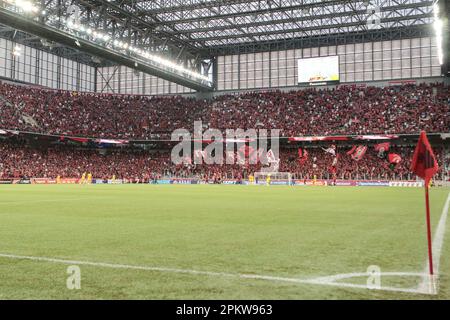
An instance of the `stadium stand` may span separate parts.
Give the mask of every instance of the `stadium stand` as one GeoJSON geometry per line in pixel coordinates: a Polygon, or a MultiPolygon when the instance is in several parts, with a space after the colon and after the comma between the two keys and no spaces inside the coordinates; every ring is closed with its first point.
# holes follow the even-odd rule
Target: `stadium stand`
{"type": "Polygon", "coordinates": [[[112,95],[49,90],[1,83],[0,88],[0,128],[20,130],[50,134],[61,134],[107,138],[144,139],[155,137],[170,137],[170,133],[175,129],[184,128],[192,132],[194,120],[201,120],[207,127],[216,129],[247,128],[281,129],[282,136],[354,134],[416,133],[422,129],[428,132],[447,132],[450,125],[450,88],[441,84],[426,84],[389,87],[375,87],[353,88],[349,86],[342,86],[335,89],[310,89],[287,92],[278,91],[245,93],[238,95],[229,95],[219,96],[210,101],[175,96],[169,97],[151,97],[128,95],[112,95]]]}
{"type": "MultiPolygon", "coordinates": [[[[224,179],[234,179],[247,178],[248,174],[261,170],[259,165],[180,165],[176,166],[170,162],[170,151],[158,152],[139,151],[133,150],[109,151],[103,154],[94,149],[76,149],[66,146],[56,146],[46,149],[38,147],[31,147],[22,143],[2,142],[0,146],[0,152],[2,159],[0,166],[0,178],[15,178],[30,177],[55,178],[59,175],[65,178],[71,178],[80,177],[83,172],[91,172],[96,178],[109,179],[114,175],[118,178],[143,181],[160,177],[171,177],[212,179],[215,175],[219,175],[224,179]]],[[[350,148],[343,148],[337,152],[339,156],[337,168],[338,179],[361,179],[365,180],[380,179],[387,179],[407,180],[415,178],[409,171],[410,160],[412,156],[413,148],[409,147],[393,148],[393,151],[402,156],[403,161],[393,169],[389,167],[389,163],[384,159],[378,158],[374,150],[369,150],[363,159],[359,161],[353,161],[346,153],[350,148]]],[[[315,175],[316,179],[331,179],[330,171],[331,157],[319,148],[308,148],[309,156],[305,164],[298,161],[296,149],[282,149],[280,155],[280,172],[291,172],[296,179],[312,179],[315,175]]],[[[447,165],[442,166],[440,173],[441,176],[447,168],[447,177],[449,159],[447,154],[447,165]]],[[[439,160],[444,159],[443,150],[437,150],[437,156],[439,160]]]]}
{"type": "MultiPolygon", "coordinates": [[[[288,92],[278,91],[242,93],[238,95],[220,95],[209,101],[177,96],[148,97],[144,96],[99,94],[52,90],[5,83],[0,83],[0,129],[9,129],[46,134],[82,136],[87,137],[129,139],[158,139],[169,138],[172,131],[181,127],[192,131],[194,121],[201,120],[206,128],[228,129],[243,128],[279,128],[283,137],[310,135],[363,134],[400,134],[417,133],[421,128],[430,133],[447,132],[450,126],[450,88],[442,84],[427,84],[386,87],[361,87],[341,86],[334,89],[308,89],[288,92]]],[[[53,146],[49,148],[36,144],[32,148],[27,142],[0,142],[1,165],[0,178],[39,177],[79,177],[82,172],[92,172],[95,177],[107,179],[113,175],[130,180],[147,181],[161,176],[194,177],[208,179],[217,176],[230,179],[247,178],[248,174],[260,170],[260,165],[180,165],[176,166],[171,163],[168,148],[152,152],[125,148],[110,150],[81,149],[68,146],[53,146]]],[[[413,149],[409,147],[399,147],[392,150],[402,156],[403,161],[393,169],[387,160],[378,158],[375,151],[371,150],[359,161],[353,161],[346,153],[350,146],[338,147],[337,177],[341,179],[390,179],[405,180],[414,178],[408,171],[413,149]]],[[[280,171],[292,173],[295,179],[329,179],[331,159],[329,155],[319,148],[309,148],[309,157],[303,164],[297,160],[297,149],[283,146],[280,155],[280,171]]],[[[448,154],[441,149],[437,156],[444,161],[440,174],[448,178],[448,154]]]]}

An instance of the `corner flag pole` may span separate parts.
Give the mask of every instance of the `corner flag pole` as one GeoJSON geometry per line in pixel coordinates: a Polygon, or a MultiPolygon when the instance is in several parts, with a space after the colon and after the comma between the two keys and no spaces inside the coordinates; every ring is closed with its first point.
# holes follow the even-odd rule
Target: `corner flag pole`
{"type": "Polygon", "coordinates": [[[434,274],[433,266],[432,245],[431,225],[430,218],[429,194],[429,185],[428,181],[425,181],[425,190],[426,210],[426,215],[427,229],[428,249],[429,266],[429,270],[430,276],[434,274]]]}
{"type": "Polygon", "coordinates": [[[429,193],[429,183],[433,175],[438,172],[439,168],[436,158],[426,135],[425,131],[421,131],[419,138],[413,157],[411,165],[411,171],[424,180],[425,184],[426,219],[427,225],[428,254],[429,262],[429,272],[432,277],[434,275],[432,253],[432,242],[431,227],[430,216],[429,193]]]}

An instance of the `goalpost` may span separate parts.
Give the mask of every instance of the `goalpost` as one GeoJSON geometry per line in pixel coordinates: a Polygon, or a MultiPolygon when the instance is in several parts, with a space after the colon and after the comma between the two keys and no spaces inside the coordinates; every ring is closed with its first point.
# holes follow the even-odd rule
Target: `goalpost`
{"type": "Polygon", "coordinates": [[[270,182],[271,184],[284,185],[292,185],[292,174],[289,172],[255,172],[254,175],[254,184],[262,184],[266,185],[267,177],[270,176],[270,182]]]}

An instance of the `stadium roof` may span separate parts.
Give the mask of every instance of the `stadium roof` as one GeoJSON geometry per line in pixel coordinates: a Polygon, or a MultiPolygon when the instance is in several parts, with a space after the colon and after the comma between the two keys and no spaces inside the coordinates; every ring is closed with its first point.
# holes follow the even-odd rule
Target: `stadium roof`
{"type": "Polygon", "coordinates": [[[423,25],[431,23],[433,14],[432,9],[433,1],[409,0],[360,1],[312,0],[259,0],[255,1],[235,0],[158,0],[154,1],[138,1],[129,10],[139,17],[151,17],[155,20],[163,21],[158,30],[165,32],[172,37],[190,42],[195,47],[219,52],[227,47],[243,44],[282,40],[366,31],[373,28],[367,22],[372,17],[377,15],[380,19],[380,24],[373,29],[387,29],[423,25]]]}
{"type": "MultiPolygon", "coordinates": [[[[133,45],[162,55],[190,67],[199,66],[202,60],[219,55],[249,52],[258,52],[277,49],[378,40],[409,38],[433,33],[430,26],[433,20],[433,1],[411,0],[359,0],[355,1],[337,0],[154,0],[74,0],[61,4],[61,0],[38,0],[46,14],[39,18],[40,22],[53,27],[61,27],[61,19],[74,12],[73,5],[78,6],[81,23],[133,45]]],[[[104,58],[100,64],[80,49],[56,44],[49,45],[38,37],[34,36],[32,28],[18,32],[9,26],[3,26],[0,30],[0,36],[12,38],[16,41],[95,65],[106,65],[110,63],[104,58]]]]}
{"type": "MultiPolygon", "coordinates": [[[[105,26],[109,33],[114,34],[118,28],[137,28],[141,36],[152,38],[154,44],[163,44],[185,50],[192,54],[213,55],[244,45],[252,45],[255,49],[255,44],[267,42],[294,40],[300,38],[346,34],[376,30],[385,30],[427,25],[431,23],[433,18],[432,6],[435,1],[409,0],[363,0],[359,1],[331,0],[259,0],[255,1],[235,0],[101,0],[76,0],[71,1],[81,8],[81,19],[89,20],[92,26],[105,26]],[[371,17],[380,17],[379,26],[373,26],[368,23],[371,17]]],[[[58,9],[58,0],[47,0],[44,7],[46,11],[64,15],[64,8],[58,9]]],[[[9,31],[7,27],[2,29],[3,33],[9,31]]],[[[40,40],[32,38],[28,40],[40,40]]]]}

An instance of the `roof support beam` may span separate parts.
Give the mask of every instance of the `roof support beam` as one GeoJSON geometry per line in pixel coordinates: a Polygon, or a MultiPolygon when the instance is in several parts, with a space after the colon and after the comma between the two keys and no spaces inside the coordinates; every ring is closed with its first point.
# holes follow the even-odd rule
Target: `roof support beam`
{"type": "Polygon", "coordinates": [[[30,19],[7,10],[0,8],[0,20],[4,24],[31,34],[77,49],[81,49],[85,52],[114,62],[158,77],[200,91],[212,91],[212,87],[198,80],[188,78],[176,73],[165,70],[157,66],[148,64],[144,61],[140,61],[126,55],[74,36],[30,19]]]}

